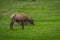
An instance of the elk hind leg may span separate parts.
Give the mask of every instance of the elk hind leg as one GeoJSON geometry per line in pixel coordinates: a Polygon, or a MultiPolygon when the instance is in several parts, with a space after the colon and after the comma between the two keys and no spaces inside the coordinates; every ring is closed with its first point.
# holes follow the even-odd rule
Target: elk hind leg
{"type": "Polygon", "coordinates": [[[14,22],[12,20],[10,24],[10,29],[13,29],[13,26],[14,22]]]}

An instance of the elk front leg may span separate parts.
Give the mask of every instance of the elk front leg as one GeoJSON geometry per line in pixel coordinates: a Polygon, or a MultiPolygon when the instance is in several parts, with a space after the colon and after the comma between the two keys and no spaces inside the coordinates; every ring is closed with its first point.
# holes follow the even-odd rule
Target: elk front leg
{"type": "Polygon", "coordinates": [[[24,21],[20,22],[22,23],[22,31],[24,28],[24,21]]]}

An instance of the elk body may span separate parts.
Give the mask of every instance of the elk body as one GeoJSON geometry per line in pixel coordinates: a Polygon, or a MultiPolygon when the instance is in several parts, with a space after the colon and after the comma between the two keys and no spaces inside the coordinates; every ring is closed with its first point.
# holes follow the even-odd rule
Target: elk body
{"type": "Polygon", "coordinates": [[[34,20],[29,18],[23,13],[18,13],[20,14],[12,14],[10,26],[10,29],[13,29],[13,25],[15,21],[16,22],[20,24],[20,22],[23,30],[24,28],[24,23],[27,22],[33,25],[34,25],[34,20]]]}

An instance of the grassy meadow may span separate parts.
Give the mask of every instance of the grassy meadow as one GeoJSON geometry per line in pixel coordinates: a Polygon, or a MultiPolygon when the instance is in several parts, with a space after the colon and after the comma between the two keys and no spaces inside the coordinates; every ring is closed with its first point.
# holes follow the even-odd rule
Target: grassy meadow
{"type": "Polygon", "coordinates": [[[0,40],[60,40],[60,1],[58,0],[39,0],[33,1],[29,0],[31,1],[26,0],[26,1],[12,0],[0,0],[0,40]],[[10,30],[10,27],[9,27],[11,20],[11,15],[15,13],[19,13],[20,12],[24,12],[29,18],[33,18],[35,21],[35,25],[33,26],[29,24],[27,26],[26,24],[24,30],[22,30],[21,25],[20,25],[17,23],[14,24],[14,30],[10,30]]]}

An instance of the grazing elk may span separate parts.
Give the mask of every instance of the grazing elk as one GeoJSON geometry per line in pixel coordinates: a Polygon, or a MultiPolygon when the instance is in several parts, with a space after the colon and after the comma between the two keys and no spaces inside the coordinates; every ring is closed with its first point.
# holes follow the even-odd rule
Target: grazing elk
{"type": "Polygon", "coordinates": [[[33,25],[34,25],[34,20],[29,18],[23,13],[20,13],[16,14],[12,14],[10,26],[10,29],[13,29],[13,25],[15,21],[16,22],[20,24],[21,22],[22,28],[23,30],[24,28],[24,23],[27,22],[33,25]]]}

